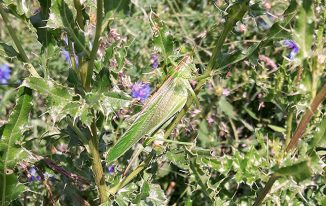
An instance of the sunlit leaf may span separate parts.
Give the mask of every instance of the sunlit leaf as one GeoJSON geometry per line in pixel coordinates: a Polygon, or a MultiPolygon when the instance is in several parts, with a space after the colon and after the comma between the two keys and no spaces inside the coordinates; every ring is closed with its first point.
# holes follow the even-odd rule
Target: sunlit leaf
{"type": "Polygon", "coordinates": [[[23,186],[18,184],[16,176],[12,174],[14,168],[19,161],[26,157],[26,154],[19,144],[23,139],[23,134],[26,129],[26,125],[28,122],[29,113],[31,109],[32,103],[32,91],[28,88],[22,87],[19,91],[17,97],[17,101],[15,106],[11,114],[7,123],[4,127],[1,137],[0,142],[0,172],[1,182],[0,180],[1,201],[3,205],[15,199],[23,190],[23,186]],[[15,189],[13,188],[18,187],[15,189]]]}

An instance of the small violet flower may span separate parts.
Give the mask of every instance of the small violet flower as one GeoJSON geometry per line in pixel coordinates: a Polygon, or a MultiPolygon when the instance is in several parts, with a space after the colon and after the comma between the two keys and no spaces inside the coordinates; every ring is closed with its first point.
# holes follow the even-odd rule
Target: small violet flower
{"type": "MultiPolygon", "coordinates": [[[[66,62],[71,66],[72,66],[72,64],[70,60],[70,55],[68,51],[64,49],[62,49],[62,54],[65,59],[66,62]]],[[[78,56],[74,54],[76,66],[78,69],[78,64],[79,66],[78,61],[78,56]]]]}
{"type": "Polygon", "coordinates": [[[290,54],[289,55],[289,59],[293,60],[295,56],[296,56],[299,51],[299,48],[297,44],[292,40],[284,40],[283,43],[284,46],[291,50],[290,54]]]}
{"type": "Polygon", "coordinates": [[[36,169],[33,167],[32,166],[29,170],[28,181],[30,182],[37,181],[35,180],[40,181],[41,179],[42,178],[38,175],[37,174],[36,169]]]}
{"type": "Polygon", "coordinates": [[[1,64],[3,65],[0,65],[0,84],[7,84],[10,77],[11,71],[9,65],[5,64],[1,64]]]}
{"type": "MultiPolygon", "coordinates": [[[[64,49],[62,49],[62,54],[65,59],[66,62],[71,66],[72,66],[72,64],[70,60],[70,55],[68,51],[64,49]]],[[[78,57],[75,53],[74,43],[72,41],[72,47],[75,60],[76,66],[78,69],[78,57]]],[[[69,44],[67,36],[64,36],[63,40],[64,40],[66,46],[68,47],[69,46],[68,42],[69,44]]]]}
{"type": "Polygon", "coordinates": [[[134,84],[133,83],[131,90],[132,90],[131,93],[132,97],[141,101],[142,102],[144,102],[150,95],[151,89],[149,84],[148,83],[138,82],[134,84]]]}
{"type": "Polygon", "coordinates": [[[154,53],[156,54],[152,54],[151,59],[152,66],[151,64],[152,68],[153,69],[159,68],[158,67],[159,64],[158,59],[158,54],[154,53]]]}
{"type": "Polygon", "coordinates": [[[115,165],[111,165],[107,167],[107,170],[109,174],[113,174],[115,171],[115,165]]]}

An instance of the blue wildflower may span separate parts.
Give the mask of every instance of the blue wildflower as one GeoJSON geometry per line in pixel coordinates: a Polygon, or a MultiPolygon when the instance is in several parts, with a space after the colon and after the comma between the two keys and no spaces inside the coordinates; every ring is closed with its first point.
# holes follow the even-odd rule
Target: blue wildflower
{"type": "Polygon", "coordinates": [[[40,181],[41,179],[42,178],[38,175],[37,174],[36,169],[33,167],[32,166],[29,170],[28,181],[30,182],[37,181],[35,180],[40,181]]]}
{"type": "MultiPolygon", "coordinates": [[[[70,55],[68,51],[64,49],[62,49],[62,54],[65,59],[66,62],[71,66],[72,66],[72,64],[70,60],[70,55]]],[[[78,64],[79,66],[78,61],[78,56],[74,54],[76,66],[78,69],[78,64]]]]}
{"type": "Polygon", "coordinates": [[[158,60],[158,54],[154,53],[156,54],[152,54],[151,59],[152,64],[152,68],[154,69],[158,68],[159,63],[158,60]]]}
{"type": "Polygon", "coordinates": [[[111,165],[107,167],[107,170],[109,174],[113,174],[115,171],[115,165],[111,165]]]}
{"type": "Polygon", "coordinates": [[[7,84],[10,77],[11,71],[9,65],[5,64],[1,64],[3,65],[0,65],[0,84],[7,84]]]}
{"type": "Polygon", "coordinates": [[[292,59],[290,60],[294,59],[294,58],[297,54],[299,52],[299,48],[297,44],[292,40],[284,40],[283,43],[284,46],[291,50],[290,54],[289,55],[289,59],[292,59]]]}
{"type": "MultiPolygon", "coordinates": [[[[66,62],[71,66],[72,66],[72,64],[70,60],[70,55],[68,51],[64,49],[62,49],[62,54],[64,57],[66,62]]],[[[74,43],[72,41],[72,44],[73,54],[75,58],[76,68],[78,68],[78,57],[75,53],[74,43]]],[[[65,35],[63,39],[67,47],[69,46],[68,41],[68,39],[66,35],[65,35]]]]}
{"type": "Polygon", "coordinates": [[[151,89],[149,84],[148,83],[138,82],[134,84],[131,89],[132,89],[131,94],[132,92],[132,97],[138,99],[142,102],[144,102],[150,95],[151,89]]]}

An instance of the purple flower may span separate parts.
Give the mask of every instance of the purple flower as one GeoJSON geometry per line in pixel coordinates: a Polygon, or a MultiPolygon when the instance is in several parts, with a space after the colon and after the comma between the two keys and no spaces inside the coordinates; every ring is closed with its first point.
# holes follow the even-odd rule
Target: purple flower
{"type": "Polygon", "coordinates": [[[38,175],[37,174],[36,169],[33,167],[32,166],[29,170],[28,179],[29,182],[32,182],[37,180],[38,181],[42,180],[40,179],[42,178],[38,175]]]}
{"type": "Polygon", "coordinates": [[[296,56],[299,51],[299,48],[297,44],[292,40],[284,40],[283,43],[284,46],[291,50],[290,54],[289,55],[289,59],[293,60],[295,56],[296,56]]]}
{"type": "Polygon", "coordinates": [[[159,68],[158,67],[159,64],[158,59],[158,54],[154,53],[156,54],[152,54],[151,59],[151,61],[152,65],[151,65],[153,69],[159,68]]]}
{"type": "Polygon", "coordinates": [[[143,102],[150,96],[151,89],[149,84],[148,83],[138,82],[134,84],[131,89],[132,89],[131,94],[132,92],[132,97],[137,99],[143,102]]]}
{"type": "MultiPolygon", "coordinates": [[[[70,60],[70,55],[68,51],[64,49],[62,49],[62,54],[65,59],[66,62],[71,66],[72,66],[72,64],[70,60]]],[[[78,57],[75,53],[74,43],[72,41],[72,44],[73,54],[75,58],[76,68],[78,68],[78,57]]],[[[66,46],[68,47],[69,46],[68,42],[69,44],[67,36],[64,36],[63,40],[64,40],[66,46]]]]}
{"type": "Polygon", "coordinates": [[[111,165],[107,167],[107,170],[109,174],[113,174],[115,171],[115,165],[111,165]]]}
{"type": "Polygon", "coordinates": [[[3,65],[0,65],[0,84],[7,84],[10,77],[11,71],[9,65],[5,64],[1,64],[3,65]]]}
{"type": "MultiPolygon", "coordinates": [[[[65,59],[66,62],[71,66],[72,66],[72,64],[70,60],[70,55],[68,51],[64,49],[62,49],[62,54],[65,59]]],[[[78,69],[78,56],[74,54],[76,66],[78,69]]]]}

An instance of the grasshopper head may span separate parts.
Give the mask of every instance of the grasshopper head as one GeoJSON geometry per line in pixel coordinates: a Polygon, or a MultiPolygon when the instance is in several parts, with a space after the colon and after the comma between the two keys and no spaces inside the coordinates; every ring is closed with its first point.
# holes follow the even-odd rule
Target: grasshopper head
{"type": "Polygon", "coordinates": [[[177,76],[186,79],[191,79],[195,70],[195,66],[196,65],[192,64],[192,60],[190,56],[186,55],[181,61],[178,66],[177,76]]]}

